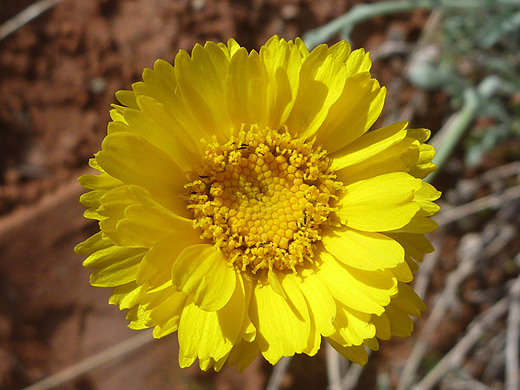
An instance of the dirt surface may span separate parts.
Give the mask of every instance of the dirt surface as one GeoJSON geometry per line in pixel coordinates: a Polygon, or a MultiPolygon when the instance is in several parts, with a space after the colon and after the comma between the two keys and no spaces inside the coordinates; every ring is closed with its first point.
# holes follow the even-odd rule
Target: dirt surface
{"type": "MultiPolygon", "coordinates": [[[[291,39],[342,14],[359,1],[203,0],[66,0],[0,42],[0,306],[0,389],[20,389],[136,334],[127,329],[123,314],[107,303],[109,291],[88,286],[88,271],[81,266],[81,258],[73,254],[73,246],[96,231],[96,226],[81,217],[83,209],[77,201],[82,191],[75,179],[86,170],[88,159],[97,151],[104,136],[115,91],[130,88],[131,83],[139,80],[143,68],[152,66],[157,57],[172,61],[179,49],[190,50],[194,44],[208,40],[225,41],[232,36],[249,49],[259,48],[273,33],[291,39]]],[[[183,371],[178,369],[176,335],[148,344],[137,352],[74,379],[59,388],[85,390],[110,389],[263,389],[273,368],[259,359],[240,376],[234,368],[226,368],[219,374],[200,372],[196,366],[183,371]]],[[[375,48],[394,33],[408,43],[416,40],[428,15],[425,11],[376,19],[358,26],[353,33],[354,47],[375,48]]],[[[320,352],[311,365],[308,356],[297,357],[291,364],[291,373],[284,378],[284,388],[301,389],[327,387],[324,352],[320,352]]],[[[447,97],[440,91],[423,96],[423,109],[418,109],[414,117],[418,125],[438,129],[449,110],[447,97]]],[[[387,86],[402,76],[405,58],[396,56],[376,62],[373,73],[387,86]]],[[[377,359],[387,366],[410,352],[409,342],[397,340],[384,347],[377,359]]],[[[0,1],[0,24],[31,4],[30,0],[0,1]]],[[[405,105],[415,90],[406,84],[397,95],[389,85],[389,113],[405,105]]],[[[367,369],[362,380],[362,388],[374,388],[376,379],[367,369]]],[[[444,248],[457,245],[457,238],[445,238],[444,248]]],[[[460,324],[465,324],[471,313],[462,312],[460,324]]],[[[495,284],[507,279],[507,275],[495,275],[495,284]]],[[[437,342],[451,342],[449,337],[437,342]]]]}

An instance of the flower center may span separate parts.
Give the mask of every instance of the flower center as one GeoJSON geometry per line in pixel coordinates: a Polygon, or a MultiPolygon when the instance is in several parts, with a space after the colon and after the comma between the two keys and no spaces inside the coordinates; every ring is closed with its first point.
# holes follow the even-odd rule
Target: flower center
{"type": "Polygon", "coordinates": [[[259,129],[255,124],[246,132],[243,125],[237,136],[222,146],[216,142],[207,145],[204,167],[198,171],[198,178],[186,185],[189,195],[188,208],[192,210],[194,218],[194,227],[202,230],[201,238],[210,240],[223,252],[230,262],[243,271],[248,269],[254,273],[261,269],[290,269],[296,273],[296,266],[312,260],[315,243],[320,240],[320,230],[329,222],[329,214],[335,210],[329,204],[342,184],[334,180],[335,176],[330,170],[330,161],[325,150],[313,147],[313,142],[294,137],[286,130],[259,129]]]}

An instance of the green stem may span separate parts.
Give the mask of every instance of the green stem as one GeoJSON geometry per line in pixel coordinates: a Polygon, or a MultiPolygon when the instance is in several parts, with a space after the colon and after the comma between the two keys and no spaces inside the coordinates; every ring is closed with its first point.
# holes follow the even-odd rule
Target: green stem
{"type": "Polygon", "coordinates": [[[348,12],[325,25],[310,31],[303,35],[303,39],[309,49],[313,48],[319,44],[327,41],[334,35],[341,32],[343,36],[348,36],[356,24],[372,17],[417,9],[435,9],[478,8],[492,5],[496,7],[499,4],[507,6],[516,6],[519,0],[496,0],[494,3],[487,0],[397,0],[395,1],[384,1],[368,4],[360,4],[355,6],[348,12]]]}
{"type": "Polygon", "coordinates": [[[424,181],[431,182],[435,176],[440,170],[451,154],[466,130],[472,122],[477,114],[480,101],[480,97],[474,88],[467,88],[463,93],[464,102],[461,110],[450,117],[436,137],[431,142],[436,148],[436,154],[432,162],[439,167],[437,171],[430,174],[424,181]]]}
{"type": "Polygon", "coordinates": [[[511,92],[511,86],[497,76],[493,75],[487,77],[479,84],[477,88],[470,87],[465,89],[463,96],[463,105],[460,111],[454,114],[448,120],[430,143],[436,147],[436,154],[432,162],[438,166],[438,170],[429,175],[425,180],[431,182],[435,176],[442,168],[466,130],[471,124],[477,115],[480,105],[487,99],[498,93],[511,92]]]}

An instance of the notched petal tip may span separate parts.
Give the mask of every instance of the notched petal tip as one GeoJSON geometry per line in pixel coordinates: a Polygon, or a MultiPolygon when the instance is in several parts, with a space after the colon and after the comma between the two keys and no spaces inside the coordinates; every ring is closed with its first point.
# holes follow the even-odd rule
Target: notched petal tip
{"type": "Polygon", "coordinates": [[[210,311],[216,311],[222,309],[229,301],[235,289],[236,283],[236,272],[233,268],[229,267],[222,254],[211,245],[207,244],[197,244],[186,248],[178,256],[172,268],[172,280],[173,286],[176,290],[181,291],[193,297],[194,303],[203,310],[210,311]]]}

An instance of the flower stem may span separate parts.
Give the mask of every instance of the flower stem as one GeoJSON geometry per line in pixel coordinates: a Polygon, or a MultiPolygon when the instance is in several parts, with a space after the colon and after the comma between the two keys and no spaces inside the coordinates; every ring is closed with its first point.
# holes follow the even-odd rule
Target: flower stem
{"type": "Polygon", "coordinates": [[[513,6],[518,5],[519,0],[499,0],[492,2],[485,0],[397,0],[395,1],[383,1],[375,3],[355,5],[350,11],[326,24],[304,34],[303,39],[308,48],[310,49],[326,41],[336,34],[341,33],[343,39],[348,40],[350,33],[356,24],[372,17],[417,9],[439,9],[476,8],[488,6],[498,7],[497,3],[506,6],[513,6]]]}
{"type": "Polygon", "coordinates": [[[493,75],[484,79],[476,88],[470,87],[466,88],[463,93],[463,105],[461,110],[451,116],[447,121],[442,128],[432,140],[431,143],[436,149],[436,154],[432,162],[438,166],[438,170],[430,174],[424,181],[431,182],[435,176],[444,165],[462,136],[478,114],[480,105],[496,93],[506,93],[510,92],[517,87],[506,82],[497,76],[493,75]]]}

